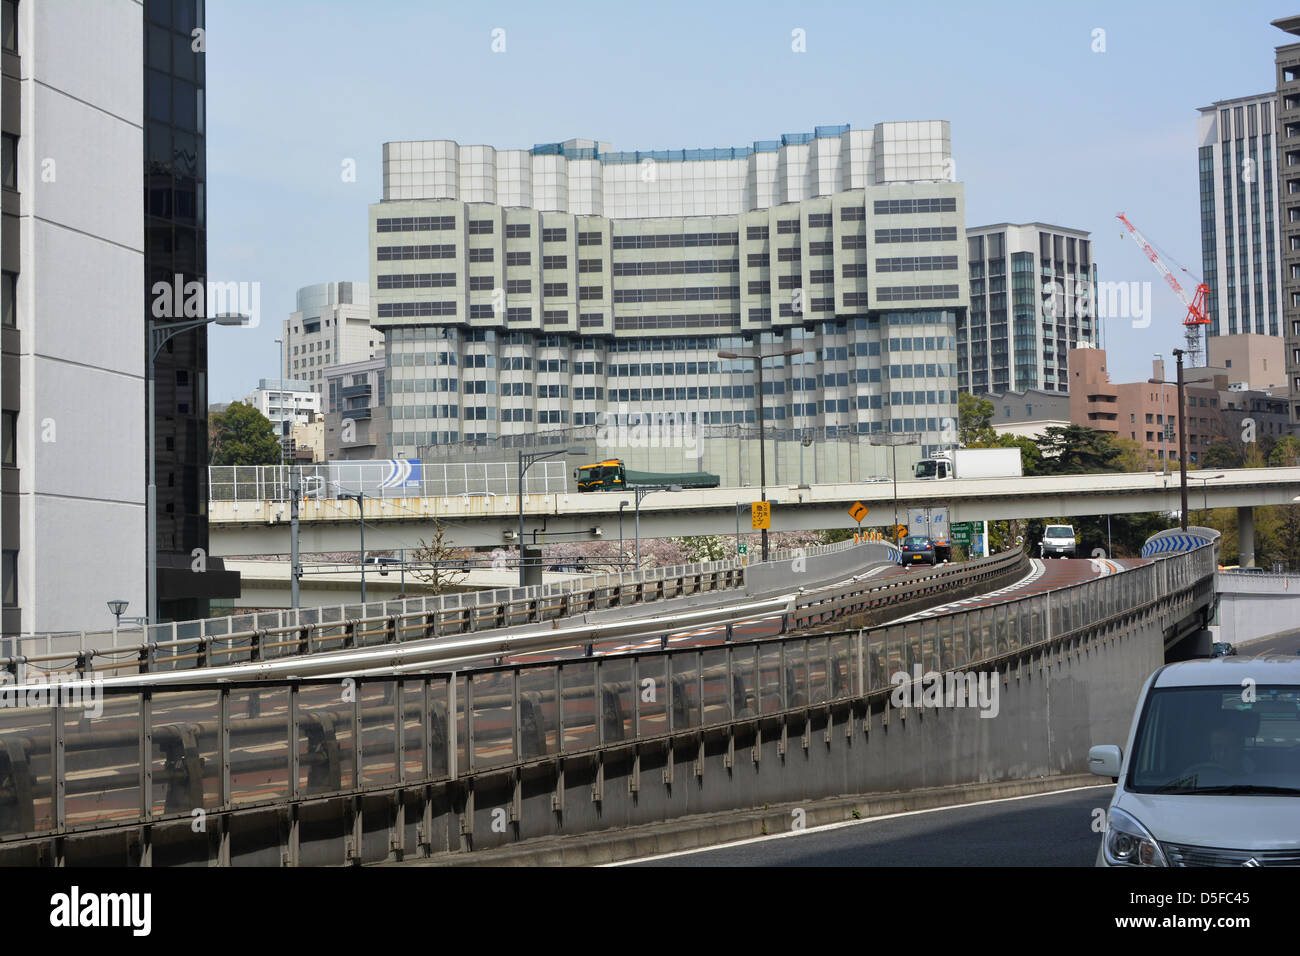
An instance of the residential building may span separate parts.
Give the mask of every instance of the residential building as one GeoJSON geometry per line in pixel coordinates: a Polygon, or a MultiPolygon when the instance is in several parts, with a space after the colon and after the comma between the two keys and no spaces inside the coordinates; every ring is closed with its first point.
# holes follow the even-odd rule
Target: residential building
{"type": "Polygon", "coordinates": [[[1198,111],[1198,157],[1201,207],[1202,269],[1208,290],[1207,307],[1211,321],[1206,330],[1209,338],[1247,334],[1278,336],[1282,334],[1281,290],[1282,274],[1281,232],[1277,191],[1278,153],[1274,113],[1278,96],[1273,92],[1219,101],[1198,111]]]}
{"type": "Polygon", "coordinates": [[[301,287],[297,293],[297,308],[283,324],[283,377],[307,382],[312,390],[324,399],[327,370],[333,366],[368,360],[383,353],[383,334],[371,328],[368,286],[364,283],[348,282],[330,282],[301,287]]]}
{"type": "Polygon", "coordinates": [[[291,431],[290,444],[286,449],[287,454],[291,454],[294,460],[300,462],[320,462],[325,460],[325,416],[320,413],[312,413],[307,422],[293,425],[291,431]]]}
{"type": "Polygon", "coordinates": [[[886,432],[914,433],[923,450],[941,446],[945,419],[956,420],[957,336],[968,302],[963,186],[955,182],[946,121],[883,123],[861,131],[838,125],[735,148],[614,153],[606,143],[578,139],[521,150],[433,141],[384,144],[382,201],[371,206],[371,326],[385,331],[390,455],[414,458],[420,446],[521,436],[546,428],[599,425],[612,415],[671,412],[701,426],[747,426],[756,422],[756,378],[751,360],[720,358],[719,350],[802,351],[764,362],[763,406],[766,423],[775,428],[870,435],[886,432]]]}
{"type": "Polygon", "coordinates": [[[307,381],[261,379],[257,389],[247,398],[247,404],[253,405],[276,426],[277,434],[281,433],[283,424],[287,421],[291,426],[308,423],[313,415],[321,412],[321,397],[307,381]]]}
{"type": "Polygon", "coordinates": [[[967,322],[958,326],[958,390],[975,395],[1032,389],[1066,392],[1069,387],[1068,352],[1075,347],[1100,345],[1100,322],[1096,314],[1096,266],[1092,256],[1090,232],[1036,222],[1022,224],[1000,223],[966,229],[970,275],[970,314],[967,322]]]}
{"type": "MultiPolygon", "coordinates": [[[[1104,350],[1080,349],[1070,355],[1072,378],[1070,396],[1072,422],[1134,440],[1153,455],[1155,461],[1179,461],[1178,414],[1178,391],[1175,382],[1176,371],[1161,359],[1154,360],[1150,382],[1110,383],[1104,350]]],[[[1211,366],[1184,369],[1188,465],[1196,465],[1207,448],[1217,440],[1227,439],[1238,445],[1250,442],[1270,443],[1288,432],[1285,401],[1264,391],[1243,388],[1241,382],[1234,382],[1228,368],[1211,366]]]]}

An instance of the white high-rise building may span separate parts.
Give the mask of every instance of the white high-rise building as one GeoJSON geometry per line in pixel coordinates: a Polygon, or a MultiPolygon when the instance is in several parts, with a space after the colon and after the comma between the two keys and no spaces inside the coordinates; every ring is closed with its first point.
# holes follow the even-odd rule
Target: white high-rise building
{"type": "Polygon", "coordinates": [[[383,145],[383,200],[371,206],[372,325],[384,331],[391,454],[412,456],[421,446],[528,434],[551,427],[596,425],[612,416],[671,412],[703,426],[752,426],[758,409],[752,361],[720,358],[719,350],[800,351],[765,363],[762,410],[769,428],[835,434],[910,433],[922,447],[941,444],[945,419],[956,419],[956,327],[968,304],[963,186],[955,180],[947,121],[887,122],[859,130],[834,125],[741,147],[615,153],[606,143],[577,139],[520,149],[464,146],[448,141],[394,142],[383,145]]]}
{"type": "Polygon", "coordinates": [[[23,0],[4,2],[0,125],[3,129],[3,227],[0,231],[0,258],[3,262],[3,325],[0,329],[0,402],[3,406],[3,451],[0,538],[3,543],[3,634],[112,627],[107,600],[129,600],[128,614],[145,614],[145,356],[144,27],[142,4],[131,0],[23,0]]]}
{"type": "Polygon", "coordinates": [[[365,283],[329,282],[299,288],[297,295],[297,309],[283,324],[283,377],[306,382],[320,396],[325,396],[326,370],[333,366],[371,359],[383,352],[383,334],[371,328],[368,288],[365,283]]]}

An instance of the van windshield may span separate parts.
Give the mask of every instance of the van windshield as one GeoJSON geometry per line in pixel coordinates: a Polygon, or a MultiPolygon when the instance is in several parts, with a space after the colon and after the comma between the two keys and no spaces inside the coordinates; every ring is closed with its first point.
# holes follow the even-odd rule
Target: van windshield
{"type": "Polygon", "coordinates": [[[1127,783],[1129,789],[1140,793],[1290,795],[1300,796],[1300,686],[1256,686],[1252,701],[1243,701],[1242,687],[1197,687],[1156,689],[1148,696],[1135,742],[1127,783]]]}
{"type": "Polygon", "coordinates": [[[1052,538],[1073,538],[1074,536],[1072,528],[1068,526],[1048,526],[1045,531],[1045,537],[1052,538]]]}
{"type": "Polygon", "coordinates": [[[915,465],[915,477],[919,479],[932,478],[937,474],[937,462],[932,460],[922,460],[915,465]]]}

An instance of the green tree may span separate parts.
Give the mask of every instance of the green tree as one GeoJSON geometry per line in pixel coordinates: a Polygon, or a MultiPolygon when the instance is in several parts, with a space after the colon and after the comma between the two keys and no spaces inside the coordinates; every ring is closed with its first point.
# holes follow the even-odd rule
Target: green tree
{"type": "Polygon", "coordinates": [[[1038,474],[1091,474],[1121,471],[1121,467],[1117,460],[1122,452],[1108,433],[1073,424],[1068,426],[1049,426],[1037,443],[1042,456],[1038,474]]]}
{"type": "Polygon", "coordinates": [[[1112,444],[1119,452],[1114,460],[1121,470],[1127,473],[1133,473],[1149,471],[1156,459],[1152,453],[1136,440],[1123,437],[1116,437],[1111,439],[1112,444]]]}
{"type": "Polygon", "coordinates": [[[994,406],[990,400],[976,397],[965,393],[960,393],[959,401],[958,441],[966,447],[986,447],[997,439],[991,424],[991,420],[994,413],[994,406]]]}
{"type": "Polygon", "coordinates": [[[1268,465],[1274,467],[1293,467],[1300,463],[1300,440],[1293,436],[1287,435],[1277,440],[1267,458],[1268,465]]]}
{"type": "MultiPolygon", "coordinates": [[[[1200,465],[1204,468],[1237,468],[1244,467],[1245,461],[1244,451],[1238,444],[1227,438],[1219,438],[1212,442],[1200,456],[1200,465]]],[[[1176,463],[1173,459],[1176,454],[1175,450],[1171,448],[1171,467],[1176,463]]]]}
{"type": "Polygon", "coordinates": [[[211,465],[279,465],[281,458],[281,448],[270,420],[254,407],[240,402],[234,402],[225,411],[211,417],[210,424],[211,439],[210,460],[211,465]]]}

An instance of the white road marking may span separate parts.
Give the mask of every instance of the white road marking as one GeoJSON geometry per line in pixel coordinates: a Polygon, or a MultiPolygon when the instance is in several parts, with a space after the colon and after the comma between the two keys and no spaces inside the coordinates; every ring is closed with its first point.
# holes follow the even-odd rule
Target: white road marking
{"type": "Polygon", "coordinates": [[[1040,793],[1001,798],[883,815],[854,820],[757,837],[711,846],[679,851],[604,864],[600,867],[616,867],[732,848],[776,840],[816,834],[887,820],[959,809],[1077,792],[1114,786],[1114,784],[1098,784],[1093,786],[1077,787],[1040,793]]]}

